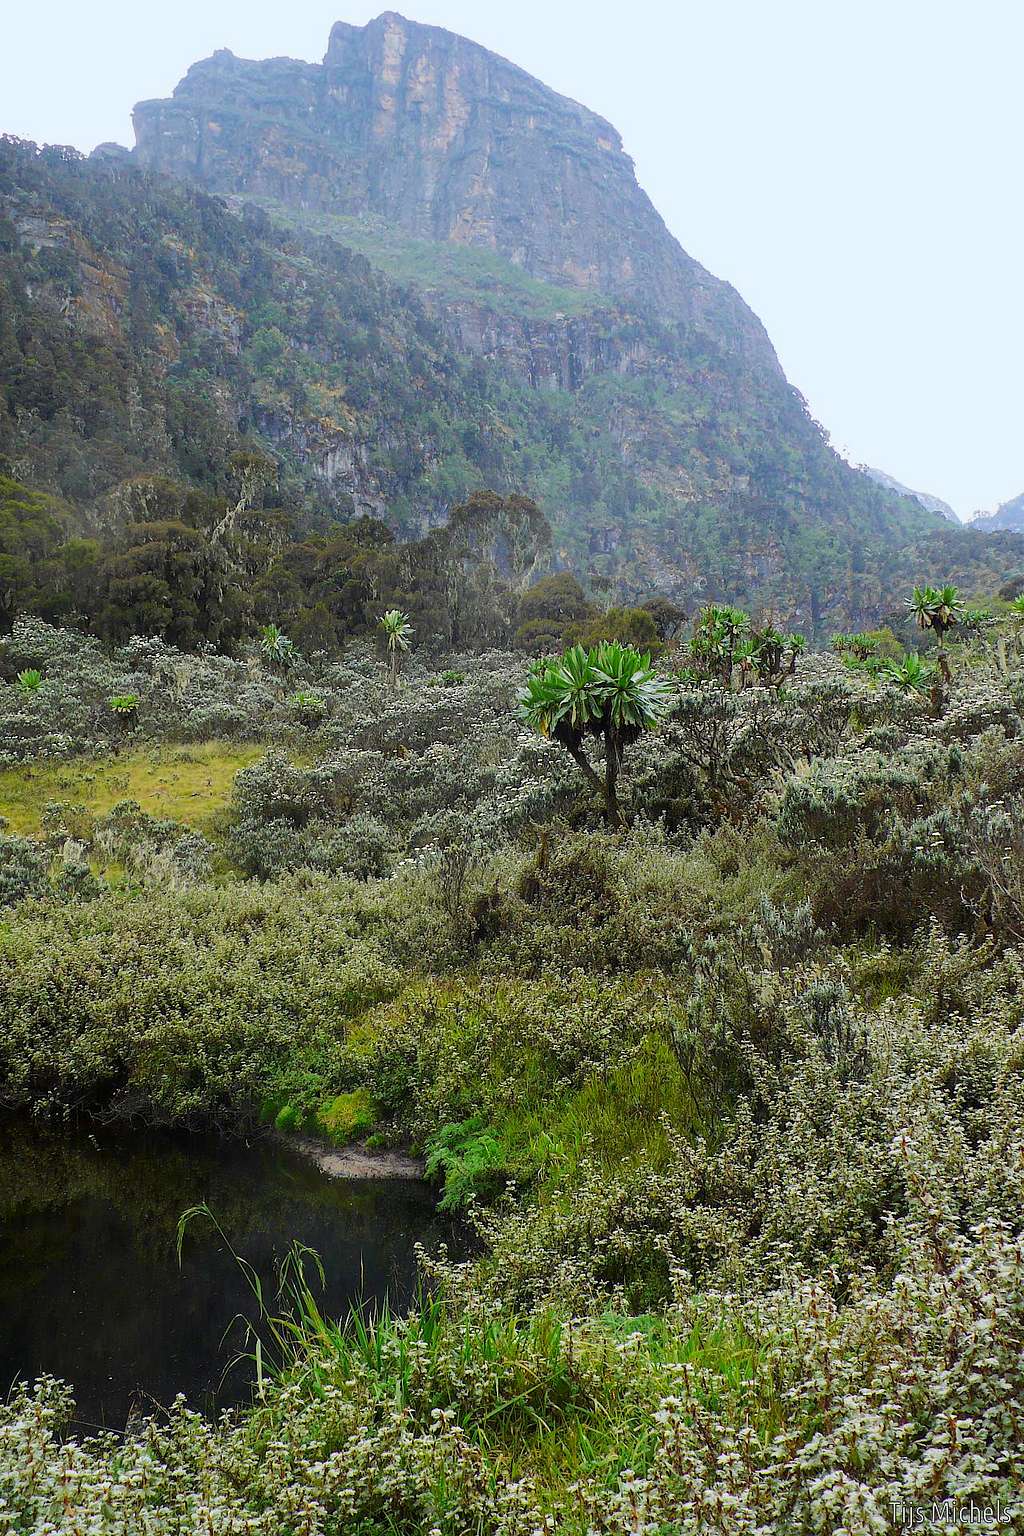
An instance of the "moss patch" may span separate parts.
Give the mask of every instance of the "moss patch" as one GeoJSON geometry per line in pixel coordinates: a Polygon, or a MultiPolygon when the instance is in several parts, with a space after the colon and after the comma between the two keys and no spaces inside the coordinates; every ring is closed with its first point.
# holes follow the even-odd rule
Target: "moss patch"
{"type": "Polygon", "coordinates": [[[346,1144],[356,1137],[369,1131],[376,1124],[377,1114],[374,1104],[364,1090],[359,1089],[351,1092],[341,1094],[319,1108],[316,1115],[316,1129],[337,1144],[346,1144]]]}

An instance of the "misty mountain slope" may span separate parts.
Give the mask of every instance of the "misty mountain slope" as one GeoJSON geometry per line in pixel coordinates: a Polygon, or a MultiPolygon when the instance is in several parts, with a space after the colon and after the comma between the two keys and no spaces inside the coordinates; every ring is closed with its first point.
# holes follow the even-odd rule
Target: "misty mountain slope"
{"type": "Polygon", "coordinates": [[[971,527],[980,532],[1014,531],[1024,533],[1024,492],[1022,494],[1000,505],[993,513],[979,513],[971,519],[971,527]]]}
{"type": "Polygon", "coordinates": [[[279,217],[348,240],[393,277],[415,285],[459,352],[483,358],[517,381],[575,395],[571,410],[587,434],[614,441],[635,490],[605,495],[590,473],[576,487],[532,481],[572,557],[621,582],[627,564],[638,584],[666,586],[680,596],[711,589],[777,605],[793,620],[814,626],[821,610],[853,601],[869,542],[890,544],[923,529],[916,504],[894,504],[834,457],[782,374],[763,328],[735,292],[686,255],[642,192],[613,127],[467,39],[387,13],[361,29],[338,23],[321,66],[288,60],[244,61],[225,51],[192,67],[171,98],[136,107],[137,161],[237,198],[260,201],[279,217]]]}
{"type": "Polygon", "coordinates": [[[959,524],[960,520],[952,507],[941,499],[930,494],[913,490],[901,483],[886,472],[866,465],[861,465],[863,472],[876,483],[899,497],[910,497],[917,501],[927,509],[940,515],[948,521],[959,524]]]}
{"type": "MultiPolygon", "coordinates": [[[[370,512],[409,538],[443,522],[458,502],[480,487],[535,496],[554,529],[553,560],[627,596],[665,591],[687,605],[716,596],[763,608],[806,632],[864,624],[893,605],[904,577],[900,552],[945,525],[917,502],[888,494],[838,458],[782,374],[761,326],[735,293],[685,256],[640,190],[613,129],[474,44],[388,15],[364,28],[335,27],[325,65],[243,62],[223,53],[192,69],[171,100],[140,105],[135,156],[106,147],[89,159],[7,141],[0,156],[0,445],[20,477],[68,497],[91,528],[109,517],[122,483],[153,470],[223,494],[231,452],[249,442],[278,459],[282,496],[309,527],[370,512]]],[[[974,581],[979,562],[964,544],[960,565],[910,574],[974,581]]]]}
{"type": "Polygon", "coordinates": [[[616,129],[586,108],[555,93],[514,65],[463,37],[386,13],[364,27],[335,24],[322,66],[283,60],[247,62],[224,50],[192,67],[169,101],[143,102],[134,111],[139,163],[224,191],[266,196],[303,211],[364,218],[370,214],[409,237],[498,254],[527,275],[570,289],[625,300],[713,335],[770,367],[778,367],[763,328],[732,288],[712,277],[681,249],[639,186],[616,129]]]}

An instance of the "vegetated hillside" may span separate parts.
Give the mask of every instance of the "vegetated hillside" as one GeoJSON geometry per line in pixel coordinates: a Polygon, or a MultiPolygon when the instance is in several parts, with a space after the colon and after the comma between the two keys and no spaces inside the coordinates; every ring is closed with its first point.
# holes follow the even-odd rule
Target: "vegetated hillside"
{"type": "Polygon", "coordinates": [[[0,150],[0,212],[3,218],[2,388],[1,445],[31,477],[102,516],[102,499],[136,474],[159,471],[216,494],[230,487],[230,452],[257,437],[280,456],[282,494],[312,519],[384,511],[416,531],[407,498],[414,499],[421,529],[442,518],[453,498],[491,478],[508,481],[504,443],[488,426],[486,392],[460,367],[422,307],[372,271],[363,259],[330,240],[302,240],[274,233],[259,213],[238,219],[215,198],[123,166],[6,140],[0,150]]]}
{"type": "MultiPolygon", "coordinates": [[[[895,597],[897,549],[937,524],[915,503],[892,500],[835,457],[780,374],[759,328],[729,289],[685,319],[650,315],[596,289],[533,275],[500,249],[423,239],[373,218],[298,210],[316,230],[295,228],[296,209],[277,201],[272,220],[236,202],[234,215],[216,198],[140,172],[109,150],[82,164],[69,153],[6,144],[0,180],[5,215],[2,446],[20,477],[61,492],[96,525],[108,525],[119,485],[154,468],[214,495],[236,494],[229,460],[243,442],[273,456],[281,471],[269,504],[285,506],[308,528],[371,511],[406,539],[441,521],[476,486],[531,494],[554,527],[551,561],[630,598],[663,590],[688,607],[697,592],[773,608],[781,619],[808,631],[871,622],[895,597]]],[[[968,590],[989,590],[1001,572],[975,571],[971,558],[944,567],[968,590]]],[[[700,285],[680,252],[673,281],[700,285]]],[[[644,200],[646,225],[677,250],[644,200]]]]}
{"type": "Polygon", "coordinates": [[[1022,494],[1000,505],[998,509],[991,513],[978,513],[971,521],[971,527],[982,532],[1008,531],[1024,532],[1024,492],[1022,494]]]}
{"type": "MultiPolygon", "coordinates": [[[[489,483],[507,487],[526,476],[515,466],[522,450],[507,422],[498,422],[486,380],[454,358],[434,323],[363,260],[334,242],[274,234],[258,212],[240,220],[206,194],[128,169],[8,140],[0,143],[0,450],[1,629],[21,610],[77,618],[110,639],[151,632],[181,644],[230,644],[254,621],[310,619],[302,644],[331,646],[377,617],[365,609],[390,600],[412,607],[423,638],[473,639],[468,588],[480,591],[478,642],[509,616],[491,589],[491,579],[511,595],[558,563],[547,522],[522,498],[478,495],[461,516],[453,511],[468,489],[489,483]],[[398,546],[376,514],[386,513],[417,540],[398,546]]],[[[533,453],[558,457],[537,414],[533,453]]]]}
{"type": "Polygon", "coordinates": [[[179,1405],[119,1435],[64,1438],[73,1384],[17,1384],[0,1405],[0,1477],[18,1529],[241,1533],[635,1536],[639,1528],[685,1536],[884,1531],[896,1505],[1000,1507],[1008,1531],[1023,1524],[1017,1403],[1024,1400],[1024,987],[1024,599],[971,613],[949,592],[924,611],[957,619],[940,638],[948,679],[883,635],[844,637],[839,654],[794,654],[794,669],[740,651],[735,612],[705,614],[672,663],[641,685],[657,727],[626,733],[618,796],[626,827],[611,833],[565,732],[544,733],[516,703],[528,666],[514,653],[405,657],[398,683],[364,643],[283,669],[267,650],[186,653],[139,635],[113,650],[87,635],[21,618],[0,645],[0,811],[16,809],[19,830],[0,828],[0,1110],[253,1131],[258,1121],[342,1142],[365,1135],[422,1151],[446,1208],[464,1212],[476,1236],[465,1264],[434,1254],[411,1312],[327,1322],[307,1304],[283,1331],[260,1319],[263,1378],[251,1404],[215,1424],[179,1405]],[[130,721],[108,705],[130,692],[130,721]],[[193,796],[206,777],[209,815],[193,796]]]}
{"type": "MultiPolygon", "coordinates": [[[[81,535],[128,559],[128,579],[180,577],[188,562],[209,563],[208,541],[233,506],[251,519],[266,510],[259,552],[222,551],[216,586],[247,598],[278,548],[312,536],[330,542],[331,529],[357,521],[356,543],[388,538],[361,523],[368,514],[407,541],[421,538],[478,488],[534,497],[553,531],[545,555],[518,572],[520,582],[568,566],[591,588],[634,600],[662,591],[688,609],[697,597],[729,597],[810,633],[871,623],[891,607],[904,580],[932,567],[900,554],[938,525],[917,503],[889,497],[835,457],[782,377],[760,329],[736,297],[684,257],[619,164],[615,196],[640,198],[631,227],[639,244],[653,242],[681,297],[667,318],[552,269],[551,260],[516,263],[517,251],[427,238],[373,217],[286,206],[276,181],[271,212],[233,196],[231,206],[186,183],[144,172],[109,148],[89,159],[6,140],[0,147],[0,448],[13,478],[59,498],[74,575],[45,614],[96,614],[81,535]],[[134,527],[177,524],[171,548],[140,553],[134,527]],[[247,471],[243,452],[267,460],[273,473],[247,471]]],[[[940,565],[969,592],[990,590],[1024,565],[1016,551],[978,550],[966,542],[940,565]]],[[[119,631],[144,629],[186,644],[192,623],[168,611],[164,594],[119,631]]],[[[281,593],[292,621],[305,606],[294,594],[310,578],[308,558],[293,557],[281,593]]],[[[247,622],[247,604],[200,630],[203,638],[229,644],[247,622]]],[[[415,608],[417,557],[383,585],[415,608]]],[[[231,100],[241,102],[264,66],[245,66],[231,100]]],[[[208,70],[210,91],[236,77],[235,60],[208,70]]],[[[190,581],[194,609],[210,608],[209,580],[190,581]]],[[[318,643],[332,644],[351,627],[317,623],[318,643]]],[[[263,581],[261,619],[275,618],[272,582],[263,581]]],[[[11,558],[42,568],[23,538],[11,558]]],[[[514,101],[502,110],[509,133],[522,128],[514,101]]],[[[431,633],[455,641],[455,626],[431,620],[431,633]]],[[[265,92],[253,112],[276,112],[265,92]]]]}

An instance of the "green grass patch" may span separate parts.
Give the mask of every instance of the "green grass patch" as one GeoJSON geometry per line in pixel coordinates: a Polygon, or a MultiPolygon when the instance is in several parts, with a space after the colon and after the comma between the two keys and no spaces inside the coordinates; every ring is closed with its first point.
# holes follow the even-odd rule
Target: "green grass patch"
{"type": "Polygon", "coordinates": [[[553,1496],[568,1483],[581,1480],[613,1487],[627,1466],[644,1475],[653,1460],[656,1436],[649,1405],[662,1396],[692,1392],[694,1404],[714,1412],[740,1408],[762,1437],[775,1431],[782,1421],[782,1406],[762,1358],[762,1346],[735,1320],[712,1314],[681,1328],[673,1315],[608,1313],[573,1332],[574,1369],[593,1383],[589,1400],[564,1415],[558,1426],[541,1425],[518,1446],[510,1446],[517,1472],[532,1475],[542,1492],[553,1496]]]}
{"type": "Polygon", "coordinates": [[[296,210],[266,199],[252,198],[283,224],[333,238],[367,258],[375,266],[400,283],[438,291],[448,298],[484,304],[494,310],[530,318],[551,318],[558,314],[576,316],[610,304],[606,296],[586,290],[554,284],[532,277],[498,253],[474,246],[414,239],[393,228],[376,216],[357,217],[296,210]]]}
{"type": "Polygon", "coordinates": [[[784,1418],[777,1388],[764,1359],[764,1345],[718,1307],[678,1314],[607,1314],[570,1325],[551,1308],[528,1315],[461,1313],[437,1296],[423,1295],[410,1314],[401,1319],[387,1312],[372,1320],[356,1309],[340,1324],[324,1319],[310,1291],[300,1285],[293,1294],[298,1304],[287,1322],[271,1324],[264,1359],[280,1359],[284,1378],[298,1375],[317,1392],[330,1380],[355,1383],[374,1400],[399,1405],[416,1425],[427,1425],[436,1411],[452,1412],[463,1434],[492,1464],[533,1480],[542,1503],[555,1510],[565,1486],[579,1480],[613,1488],[626,1466],[644,1475],[653,1461],[657,1437],[651,1405],[666,1396],[685,1396],[693,1409],[740,1414],[762,1438],[776,1431],[784,1418]],[[472,1394],[462,1390],[466,1380],[475,1384],[472,1394]]]}
{"type": "Polygon", "coordinates": [[[563,1149],[567,1170],[573,1173],[584,1154],[608,1169],[642,1158],[659,1168],[666,1165],[672,1155],[664,1121],[684,1135],[696,1130],[697,1118],[684,1076],[667,1042],[648,1035],[635,1058],[604,1076],[591,1077],[560,1111],[549,1130],[553,1141],[563,1149]]]}
{"type": "Polygon", "coordinates": [[[235,774],[265,753],[265,746],[212,741],[193,745],[141,748],[109,758],[84,757],[63,761],[30,761],[0,773],[0,815],[7,819],[11,832],[38,837],[44,808],[48,802],[68,801],[100,818],[122,800],[135,800],[145,812],[209,832],[215,816],[230,800],[235,774]]]}
{"type": "Polygon", "coordinates": [[[472,1196],[491,1200],[508,1180],[520,1185],[535,1183],[551,1191],[573,1184],[585,1159],[609,1170],[642,1160],[656,1168],[666,1166],[672,1154],[667,1126],[687,1137],[697,1129],[698,1118],[683,1074],[666,1040],[648,1035],[634,1058],[605,1074],[592,1076],[568,1096],[552,1096],[531,1070],[532,1052],[523,1053],[522,1107],[497,1116],[493,1124],[481,1115],[441,1127],[427,1144],[427,1173],[443,1181],[442,1209],[459,1209],[472,1196]]]}

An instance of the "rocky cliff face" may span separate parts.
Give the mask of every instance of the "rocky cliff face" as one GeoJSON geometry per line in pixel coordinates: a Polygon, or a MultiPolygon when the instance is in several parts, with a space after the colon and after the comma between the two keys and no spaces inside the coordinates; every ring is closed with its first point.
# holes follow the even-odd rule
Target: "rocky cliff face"
{"type": "Polygon", "coordinates": [[[303,211],[355,216],[376,215],[414,239],[458,244],[497,253],[533,278],[630,303],[704,331],[770,369],[778,366],[761,324],[730,286],[715,279],[681,249],[640,187],[616,129],[592,112],[545,87],[521,69],[464,38],[387,12],[362,28],[336,23],[322,66],[281,59],[259,62],[241,60],[225,50],[192,67],[169,101],[144,101],[134,111],[138,161],[146,166],[198,181],[215,190],[261,196],[303,211]]]}

